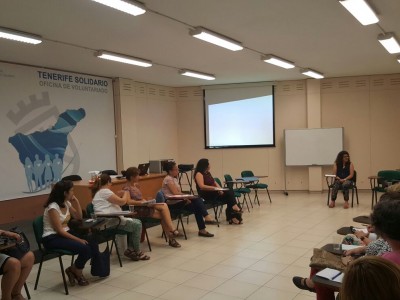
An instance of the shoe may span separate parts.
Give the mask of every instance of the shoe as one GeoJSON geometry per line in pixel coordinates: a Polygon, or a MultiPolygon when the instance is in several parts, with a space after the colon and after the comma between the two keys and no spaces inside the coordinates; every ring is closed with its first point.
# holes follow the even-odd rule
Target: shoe
{"type": "Polygon", "coordinates": [[[199,236],[206,237],[214,237],[214,234],[207,232],[209,231],[204,232],[200,232],[199,230],[198,234],[199,236]]]}
{"type": "Polygon", "coordinates": [[[71,268],[72,267],[67,267],[69,268],[65,269],[65,272],[68,278],[69,282],[71,286],[75,286],[75,277],[76,277],[71,268]]]}
{"type": "Polygon", "coordinates": [[[89,285],[89,281],[82,275],[78,277],[76,275],[77,282],[78,280],[78,285],[82,286],[86,286],[89,285]]]}
{"type": "Polygon", "coordinates": [[[125,256],[134,261],[138,261],[140,258],[135,251],[130,249],[126,249],[124,253],[124,257],[125,256]]]}
{"type": "Polygon", "coordinates": [[[296,276],[292,278],[292,280],[295,286],[300,289],[304,290],[308,290],[308,291],[316,293],[315,288],[311,288],[307,286],[306,282],[306,278],[303,278],[301,277],[296,276]]]}
{"type": "Polygon", "coordinates": [[[343,206],[344,209],[348,209],[349,208],[349,204],[348,201],[345,201],[345,202],[343,206]]]}
{"type": "Polygon", "coordinates": [[[170,239],[169,242],[169,246],[176,248],[180,248],[182,246],[174,239],[170,239]]]}
{"type": "Polygon", "coordinates": [[[220,223],[215,220],[205,220],[205,224],[208,225],[217,225],[220,223]]]}
{"type": "Polygon", "coordinates": [[[335,201],[330,201],[329,206],[329,208],[334,208],[335,206],[335,201]]]}

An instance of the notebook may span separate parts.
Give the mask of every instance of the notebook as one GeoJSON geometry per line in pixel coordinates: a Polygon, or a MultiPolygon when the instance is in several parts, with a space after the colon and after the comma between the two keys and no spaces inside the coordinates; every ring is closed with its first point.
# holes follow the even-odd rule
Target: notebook
{"type": "Polygon", "coordinates": [[[150,165],[150,163],[141,163],[143,164],[139,164],[138,167],[139,172],[139,176],[143,176],[148,174],[148,170],[150,165]]]}

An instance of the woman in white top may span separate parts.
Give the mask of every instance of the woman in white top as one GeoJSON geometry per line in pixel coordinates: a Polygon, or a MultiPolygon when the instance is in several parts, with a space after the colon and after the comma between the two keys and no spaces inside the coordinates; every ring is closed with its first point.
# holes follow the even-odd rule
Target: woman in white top
{"type": "MultiPolygon", "coordinates": [[[[121,206],[126,205],[130,197],[128,191],[124,191],[122,198],[118,196],[110,190],[111,182],[111,177],[107,174],[101,174],[96,181],[92,191],[94,195],[93,202],[94,210],[96,214],[103,213],[110,213],[122,211],[121,206]]],[[[121,217],[121,223],[118,228],[129,233],[128,243],[128,247],[124,252],[125,256],[135,261],[142,260],[146,260],[151,259],[140,250],[140,239],[142,228],[141,220],[136,219],[121,217]]]]}
{"type": "Polygon", "coordinates": [[[46,249],[63,249],[79,254],[71,267],[68,267],[65,271],[72,286],[75,286],[75,281],[82,286],[90,284],[83,275],[82,271],[87,261],[91,259],[93,251],[98,251],[98,247],[97,243],[82,239],[75,235],[71,234],[68,223],[72,215],[73,219],[82,220],[82,210],[79,202],[73,193],[73,185],[72,181],[59,181],[54,186],[50,194],[45,207],[43,222],[44,227],[43,230],[42,241],[46,249]]]}
{"type": "Polygon", "coordinates": [[[130,196],[130,198],[127,203],[129,205],[135,205],[135,211],[139,212],[139,216],[144,218],[148,217],[158,219],[160,219],[163,230],[168,236],[170,247],[178,248],[182,246],[176,241],[174,237],[183,235],[177,230],[174,230],[171,218],[170,211],[168,207],[165,203],[161,203],[151,204],[144,206],[143,204],[144,200],[141,192],[138,185],[139,179],[139,170],[135,167],[131,167],[126,170],[125,176],[128,182],[123,190],[128,191],[130,196]]]}

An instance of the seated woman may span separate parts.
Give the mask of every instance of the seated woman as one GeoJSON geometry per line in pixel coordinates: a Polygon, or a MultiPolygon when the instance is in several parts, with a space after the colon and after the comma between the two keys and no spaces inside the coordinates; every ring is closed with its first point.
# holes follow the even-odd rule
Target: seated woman
{"type": "Polygon", "coordinates": [[[398,299],[400,296],[400,270],[399,266],[392,262],[380,257],[370,257],[372,256],[358,259],[351,263],[347,269],[342,282],[340,294],[340,300],[362,300],[366,299],[373,300],[387,300],[398,299]]]}
{"type": "MultiPolygon", "coordinates": [[[[92,192],[94,195],[92,203],[96,214],[105,213],[121,212],[121,205],[126,205],[130,198],[128,191],[125,191],[122,197],[118,196],[110,190],[111,182],[111,177],[107,174],[101,174],[96,180],[93,187],[92,192]]],[[[130,235],[128,239],[128,247],[124,252],[125,256],[135,261],[142,260],[146,260],[151,259],[140,250],[140,238],[142,227],[140,220],[130,218],[120,217],[121,222],[118,228],[129,233],[130,235]]]]}
{"type": "Polygon", "coordinates": [[[46,249],[63,249],[79,254],[73,265],[65,270],[72,287],[77,280],[78,285],[85,286],[90,283],[83,275],[82,271],[87,261],[91,259],[93,251],[99,251],[97,243],[80,238],[72,233],[67,224],[72,217],[78,220],[82,220],[82,210],[78,199],[74,196],[73,185],[72,181],[59,181],[54,186],[51,191],[47,202],[45,206],[43,221],[43,229],[42,242],[46,249]]]}
{"type": "Polygon", "coordinates": [[[129,192],[130,198],[127,202],[127,205],[139,206],[134,209],[139,209],[141,217],[149,217],[159,219],[161,220],[161,224],[164,231],[168,236],[169,240],[169,246],[177,248],[182,246],[175,240],[174,236],[179,236],[180,234],[178,230],[174,230],[169,209],[167,205],[163,203],[151,204],[147,206],[141,206],[144,200],[138,184],[139,180],[139,170],[135,167],[131,167],[126,170],[125,176],[128,182],[126,186],[123,190],[129,192]]]}
{"type": "Polygon", "coordinates": [[[345,209],[349,208],[349,189],[352,184],[351,178],[352,179],[354,175],[354,166],[350,159],[349,153],[346,151],[342,151],[338,153],[338,154],[334,164],[333,170],[333,174],[336,175],[335,181],[332,188],[331,200],[328,207],[332,208],[335,207],[335,202],[339,189],[343,189],[344,201],[344,207],[345,209]]]}
{"type": "MultiPolygon", "coordinates": [[[[23,288],[25,282],[29,275],[31,270],[34,263],[34,254],[30,251],[20,258],[19,259],[15,258],[3,253],[0,253],[0,275],[2,275],[1,286],[1,299],[4,300],[20,300],[25,299],[21,294],[22,286],[23,288]]],[[[22,238],[16,233],[8,231],[0,230],[0,236],[3,236],[15,239],[17,243],[22,238]]]]}
{"type": "MultiPolygon", "coordinates": [[[[205,224],[215,225],[218,223],[211,218],[204,204],[203,199],[199,198],[189,199],[190,203],[186,206],[195,214],[197,225],[199,230],[198,235],[204,237],[213,237],[214,235],[208,232],[205,224]]],[[[168,162],[164,165],[164,169],[168,175],[164,178],[162,186],[162,191],[165,196],[177,195],[181,195],[183,194],[177,179],[178,173],[179,175],[179,170],[175,162],[168,162]]]]}
{"type": "Polygon", "coordinates": [[[227,221],[231,224],[242,224],[242,213],[241,209],[238,205],[232,191],[217,191],[216,189],[221,187],[215,181],[210,172],[210,165],[208,159],[199,159],[195,169],[194,176],[196,187],[200,197],[208,201],[212,202],[216,200],[221,200],[227,204],[226,215],[227,221]]]}

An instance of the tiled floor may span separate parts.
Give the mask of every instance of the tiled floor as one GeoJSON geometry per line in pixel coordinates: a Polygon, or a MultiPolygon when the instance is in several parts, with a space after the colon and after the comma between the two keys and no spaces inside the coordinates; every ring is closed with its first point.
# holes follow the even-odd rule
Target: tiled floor
{"type": "MultiPolygon", "coordinates": [[[[292,276],[297,275],[306,276],[309,272],[308,264],[313,248],[331,243],[338,227],[353,225],[352,217],[369,213],[370,203],[370,192],[359,192],[360,206],[345,210],[341,208],[342,199],[340,194],[337,208],[329,209],[326,205],[326,193],[311,194],[303,192],[290,192],[288,197],[276,191],[271,194],[273,203],[266,202],[265,194],[261,194],[261,205],[244,214],[245,224],[238,226],[222,223],[220,227],[209,225],[208,230],[215,234],[215,238],[202,238],[197,236],[196,223],[192,217],[186,227],[189,234],[189,240],[179,240],[183,248],[177,249],[169,247],[160,236],[160,228],[156,227],[149,230],[153,251],[149,253],[151,260],[136,262],[123,259],[123,268],[119,267],[115,254],[112,255],[111,275],[105,279],[91,278],[88,265],[84,271],[91,284],[85,287],[69,287],[70,295],[65,296],[57,259],[45,262],[37,291],[33,291],[33,287],[38,265],[35,265],[27,283],[33,299],[123,299],[149,300],[154,299],[179,300],[233,300],[237,299],[264,300],[269,299],[278,300],[282,299],[310,300],[315,298],[315,294],[297,289],[292,283],[292,276]]],[[[147,245],[142,243],[143,250],[147,250],[147,245]]],[[[65,264],[69,265],[69,261],[65,259],[65,264]]]]}

